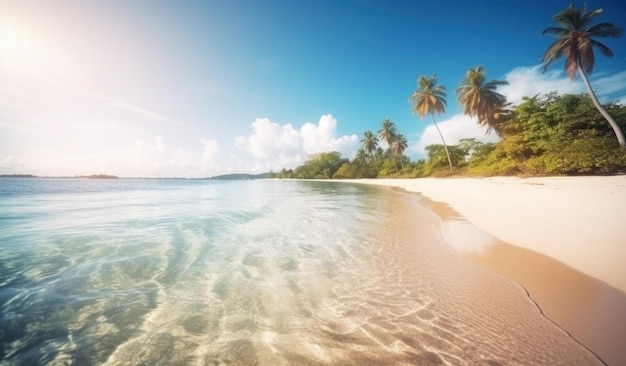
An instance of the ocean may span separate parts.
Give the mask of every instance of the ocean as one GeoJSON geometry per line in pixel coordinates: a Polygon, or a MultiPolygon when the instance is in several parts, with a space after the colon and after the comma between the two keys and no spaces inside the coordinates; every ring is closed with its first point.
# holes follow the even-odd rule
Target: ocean
{"type": "Polygon", "coordinates": [[[112,180],[4,178],[0,180],[0,365],[424,365],[595,364],[597,359],[544,317],[519,286],[474,264],[445,244],[438,230],[439,217],[421,206],[419,197],[378,187],[322,181],[260,180],[243,181],[123,179],[112,180]]]}

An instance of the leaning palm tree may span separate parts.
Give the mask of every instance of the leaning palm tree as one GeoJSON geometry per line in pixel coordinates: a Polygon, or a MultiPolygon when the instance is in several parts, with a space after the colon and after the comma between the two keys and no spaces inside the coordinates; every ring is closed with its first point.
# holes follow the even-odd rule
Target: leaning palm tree
{"type": "Polygon", "coordinates": [[[395,123],[388,118],[383,120],[381,129],[379,129],[378,134],[379,140],[385,141],[389,149],[391,149],[393,143],[396,138],[397,134],[397,129],[395,123]]]}
{"type": "Polygon", "coordinates": [[[437,86],[436,74],[429,78],[423,75],[417,80],[417,90],[409,97],[409,102],[412,103],[411,111],[423,119],[426,114],[431,114],[435,126],[442,140],[447,156],[450,168],[452,171],[452,165],[448,149],[442,134],[434,118],[435,113],[440,114],[444,113],[447,103],[446,98],[447,94],[444,86],[437,86]]]}
{"type": "Polygon", "coordinates": [[[402,171],[404,171],[403,156],[404,151],[405,151],[408,146],[408,143],[404,135],[400,134],[398,134],[395,139],[391,148],[394,156],[401,161],[402,171]]]}
{"type": "Polygon", "coordinates": [[[577,8],[571,3],[566,9],[556,14],[553,19],[560,26],[545,28],[542,33],[555,35],[557,40],[549,46],[542,59],[544,73],[555,60],[565,55],[565,70],[571,81],[578,71],[595,106],[611,126],[618,140],[620,147],[626,148],[626,142],[624,135],[619,126],[600,104],[589,82],[587,75],[592,73],[595,62],[593,48],[598,49],[604,56],[613,57],[613,51],[602,43],[597,41],[591,37],[618,37],[622,36],[622,30],[611,23],[601,23],[594,25],[590,24],[596,17],[602,14],[603,8],[587,13],[585,4],[581,8],[577,8]]]}
{"type": "Polygon", "coordinates": [[[378,146],[378,140],[376,136],[369,130],[368,130],[364,132],[364,137],[360,142],[362,143],[363,149],[367,152],[371,159],[374,155],[373,154],[376,150],[378,146]]]}
{"type": "Polygon", "coordinates": [[[493,111],[495,107],[506,103],[506,97],[496,91],[498,86],[509,85],[507,81],[493,80],[485,83],[486,75],[485,70],[481,65],[474,68],[470,68],[467,72],[459,87],[456,90],[458,102],[463,106],[464,113],[470,117],[476,117],[479,125],[483,126],[487,126],[487,134],[496,129],[492,122],[493,111]]]}

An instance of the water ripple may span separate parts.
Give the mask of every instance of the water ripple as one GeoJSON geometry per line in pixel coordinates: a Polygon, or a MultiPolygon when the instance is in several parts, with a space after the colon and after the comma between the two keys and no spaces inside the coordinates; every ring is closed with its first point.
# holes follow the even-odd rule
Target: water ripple
{"type": "Polygon", "coordinates": [[[366,187],[318,182],[253,181],[249,182],[167,181],[130,181],[98,182],[63,180],[20,181],[17,187],[0,186],[0,243],[0,365],[43,364],[167,365],[171,364],[212,365],[453,365],[594,364],[596,359],[538,313],[520,288],[463,260],[444,244],[435,228],[436,220],[409,196],[366,187]]]}

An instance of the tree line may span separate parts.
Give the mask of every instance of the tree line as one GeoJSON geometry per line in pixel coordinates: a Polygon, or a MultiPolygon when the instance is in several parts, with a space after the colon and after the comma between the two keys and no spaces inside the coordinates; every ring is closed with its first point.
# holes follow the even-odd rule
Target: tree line
{"type": "Polygon", "coordinates": [[[457,145],[447,145],[435,119],[435,114],[443,114],[447,106],[446,86],[438,85],[437,76],[419,76],[416,90],[410,97],[411,111],[421,119],[429,115],[443,143],[426,146],[427,158],[413,162],[403,154],[409,143],[390,119],[385,119],[376,135],[370,130],[365,131],[356,157],[351,161],[337,152],[330,152],[313,155],[302,165],[293,170],[283,170],[275,175],[281,178],[338,178],[415,177],[452,174],[495,175],[526,174],[532,175],[579,174],[605,174],[626,172],[626,142],[622,130],[626,125],[626,107],[613,103],[601,105],[588,80],[595,63],[594,48],[609,58],[613,56],[611,49],[594,38],[601,37],[620,37],[623,31],[611,23],[591,24],[602,12],[602,8],[588,13],[584,5],[580,8],[570,5],[552,18],[559,26],[545,28],[542,33],[553,35],[557,38],[548,48],[542,58],[544,72],[557,59],[564,57],[566,73],[571,80],[578,74],[584,82],[588,95],[560,95],[556,92],[524,98],[523,102],[513,108],[504,95],[497,92],[499,86],[507,85],[506,81],[498,80],[486,81],[486,70],[481,66],[470,68],[456,90],[457,100],[463,108],[463,113],[475,119],[478,124],[487,127],[486,134],[494,132],[502,139],[497,143],[483,143],[473,139],[462,139],[457,145]],[[448,172],[441,172],[447,166],[448,172]]]}

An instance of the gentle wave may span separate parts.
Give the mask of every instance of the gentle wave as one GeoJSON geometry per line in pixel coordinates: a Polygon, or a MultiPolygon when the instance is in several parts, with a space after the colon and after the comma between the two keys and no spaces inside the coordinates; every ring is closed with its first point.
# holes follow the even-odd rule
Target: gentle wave
{"type": "Polygon", "coordinates": [[[373,188],[325,182],[260,181],[238,182],[133,180],[100,181],[43,180],[1,181],[3,196],[0,205],[0,311],[0,364],[137,364],[260,365],[381,364],[592,364],[595,359],[540,316],[519,288],[468,263],[435,239],[436,216],[419,210],[414,197],[373,188]]]}

